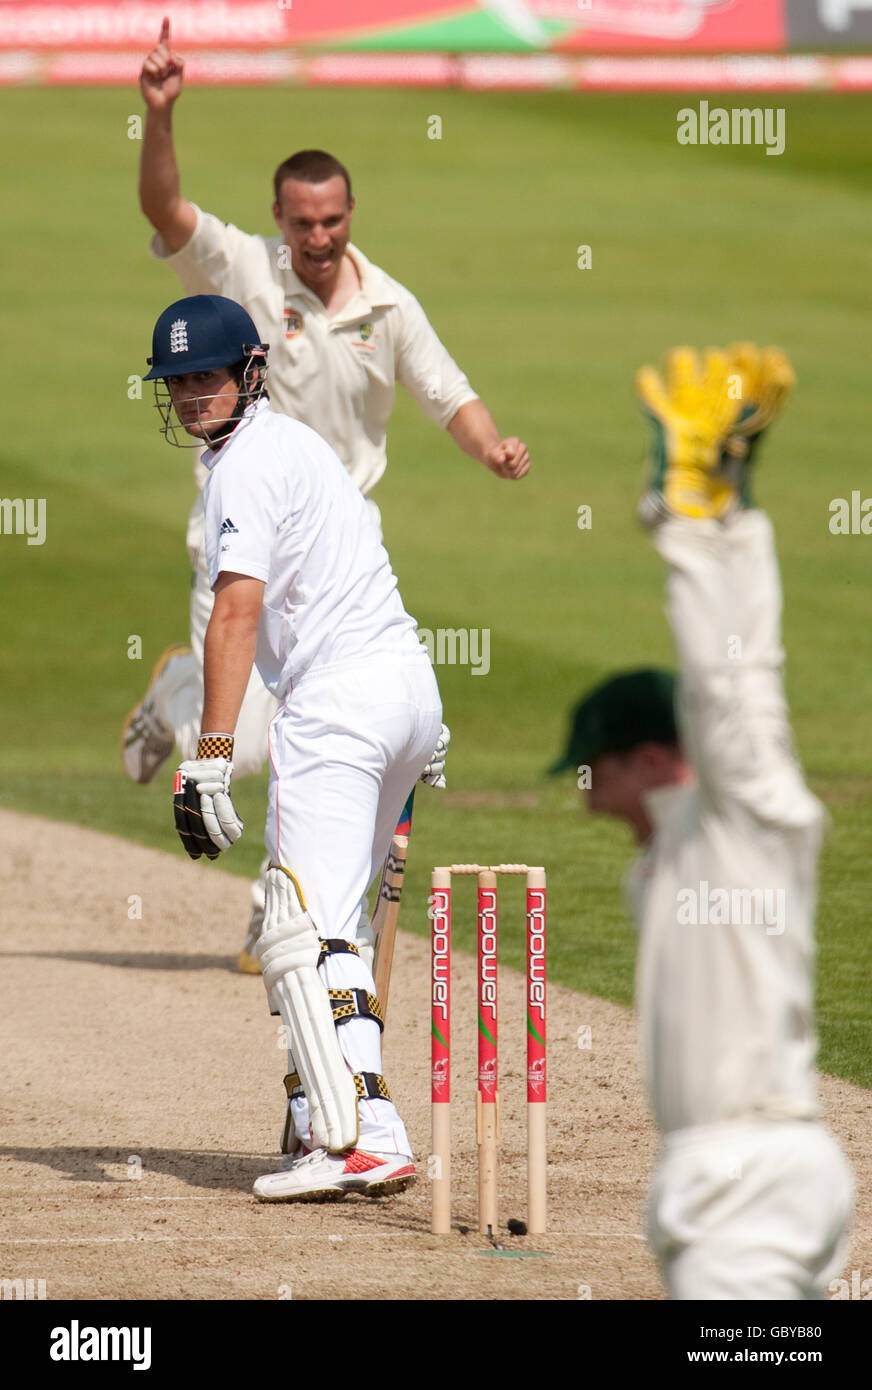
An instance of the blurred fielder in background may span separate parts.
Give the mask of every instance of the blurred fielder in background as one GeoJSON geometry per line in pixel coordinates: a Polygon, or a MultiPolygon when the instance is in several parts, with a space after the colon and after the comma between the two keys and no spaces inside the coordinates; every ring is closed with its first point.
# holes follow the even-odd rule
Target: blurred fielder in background
{"type": "MultiPolygon", "coordinates": [[[[491,415],[438,338],[414,295],[368,260],[350,241],[353,201],[349,173],[339,161],[321,150],[301,151],[275,170],[272,214],[280,234],[272,238],[247,234],[202,210],[182,196],[172,131],[172,111],[183,85],[183,61],[172,51],[169,20],[164,21],[158,43],[143,63],[140,84],[147,111],[140,174],[140,206],[153,227],[152,253],[173,268],[187,294],[210,293],[234,299],[245,307],[270,347],[270,406],[313,427],[329,442],[363,495],[369,494],[386,470],[386,432],[398,381],[407,388],[432,422],[447,430],[458,446],[501,478],[520,479],[530,469],[527,448],[517,437],[501,438],[491,415]]],[[[203,503],[199,495],[189,518],[187,544],[194,575],[191,603],[191,646],[169,646],[154,668],[145,698],[126,716],[122,741],[124,767],[133,782],[150,783],[177,744],[184,758],[193,757],[200,725],[204,636],[214,602],[205,563],[203,503]]],[[[237,726],[234,764],[237,778],[259,771],[266,759],[268,722],[275,710],[274,699],[253,670],[237,726]]],[[[253,891],[253,912],[239,967],[256,973],[253,947],[263,919],[263,872],[253,891]]],[[[369,499],[369,515],[381,539],[379,510],[369,499]]],[[[199,463],[194,472],[201,490],[206,476],[199,463]]],[[[362,904],[361,931],[366,931],[366,904],[362,904]]]]}
{"type": "Polygon", "coordinates": [[[638,393],[654,429],[653,477],[639,511],[669,569],[668,610],[681,666],[677,690],[668,672],[645,670],[616,675],[587,695],[576,708],[567,751],[554,770],[589,767],[588,807],[626,821],[644,850],[625,885],[640,931],[637,1000],[649,1095],[663,1143],[649,1193],[649,1234],[671,1296],[679,1300],[819,1299],[845,1259],[854,1188],[846,1159],[819,1118],[814,1070],[813,975],[816,866],[826,811],[807,787],[794,754],[782,684],[781,591],[771,523],[750,501],[749,465],[762,432],[778,413],[795,378],[783,354],[743,344],[699,358],[687,348],[670,352],[665,382],[651,366],[637,374],[638,393]]]}

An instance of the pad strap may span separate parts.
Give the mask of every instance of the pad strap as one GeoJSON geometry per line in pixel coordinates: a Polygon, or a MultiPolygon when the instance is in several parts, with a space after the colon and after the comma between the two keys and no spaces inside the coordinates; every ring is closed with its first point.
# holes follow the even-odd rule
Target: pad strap
{"type": "MultiPolygon", "coordinates": [[[[318,957],[318,965],[323,965],[329,955],[360,955],[354,941],[343,941],[341,937],[335,937],[327,941],[321,941],[321,953],[318,957]]],[[[334,1008],[334,1023],[343,1023],[357,1013],[364,1019],[374,1019],[384,1034],[384,1019],[375,994],[369,994],[366,998],[373,1002],[373,1009],[355,1009],[351,1012],[340,1016],[334,1008]]],[[[278,1009],[270,1009],[271,1016],[278,1017],[278,1009]]],[[[328,990],[331,998],[340,991],[328,990]]],[[[363,994],[364,990],[354,990],[355,994],[363,994]]]]}
{"type": "Polygon", "coordinates": [[[392,1099],[383,1075],[370,1072],[354,1073],[354,1082],[357,1093],[358,1099],[382,1099],[390,1101],[392,1099]]]}
{"type": "Polygon", "coordinates": [[[334,1023],[338,1025],[356,1017],[368,1019],[376,1022],[380,1030],[384,1032],[384,1020],[378,997],[362,989],[327,990],[333,1010],[334,1023]]]}
{"type": "MultiPolygon", "coordinates": [[[[383,1076],[372,1072],[354,1073],[354,1082],[358,1098],[380,1099],[391,1100],[392,1098],[383,1076]]],[[[288,1099],[296,1099],[305,1095],[299,1074],[295,1072],[285,1075],[284,1084],[288,1099]]]]}
{"type": "Polygon", "coordinates": [[[328,956],[336,954],[351,954],[359,956],[359,951],[353,942],[342,939],[321,939],[320,943],[321,951],[317,963],[319,967],[328,956]]]}

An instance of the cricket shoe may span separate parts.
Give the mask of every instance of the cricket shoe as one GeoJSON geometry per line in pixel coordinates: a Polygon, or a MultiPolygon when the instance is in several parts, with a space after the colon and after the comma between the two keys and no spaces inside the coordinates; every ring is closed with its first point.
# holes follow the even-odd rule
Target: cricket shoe
{"type": "Polygon", "coordinates": [[[405,1189],[417,1179],[413,1160],[406,1156],[369,1153],[357,1148],[345,1153],[331,1154],[320,1148],[292,1155],[282,1161],[281,1170],[257,1178],[253,1187],[254,1197],[263,1202],[299,1201],[304,1202],[324,1202],[341,1200],[350,1192],[373,1197],[392,1195],[405,1189]]]}
{"type": "Polygon", "coordinates": [[[169,647],[163,652],[153,669],[145,696],[128,714],[123,725],[121,747],[124,770],[131,780],[139,784],[149,783],[173,752],[175,741],[174,731],[163,723],[157,714],[157,701],[162,687],[188,673],[182,666],[183,660],[188,667],[194,659],[191,647],[177,644],[169,647]]]}

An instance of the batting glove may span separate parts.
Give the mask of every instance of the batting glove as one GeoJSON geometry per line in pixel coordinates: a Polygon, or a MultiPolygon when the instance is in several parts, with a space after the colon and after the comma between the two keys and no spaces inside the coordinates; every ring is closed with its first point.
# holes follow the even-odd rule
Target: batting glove
{"type": "Polygon", "coordinates": [[[448,745],[451,737],[449,727],[442,723],[439,739],[427,765],[420,775],[419,780],[435,788],[443,789],[447,786],[444,771],[448,745]]]}
{"type": "Polygon", "coordinates": [[[175,825],[186,851],[192,859],[199,859],[204,853],[208,859],[215,859],[239,839],[244,828],[230,798],[230,785],[232,774],[232,737],[225,735],[207,735],[198,740],[198,759],[183,762],[176,771],[174,787],[174,809],[175,825]],[[231,756],[208,756],[217,749],[231,756]]]}

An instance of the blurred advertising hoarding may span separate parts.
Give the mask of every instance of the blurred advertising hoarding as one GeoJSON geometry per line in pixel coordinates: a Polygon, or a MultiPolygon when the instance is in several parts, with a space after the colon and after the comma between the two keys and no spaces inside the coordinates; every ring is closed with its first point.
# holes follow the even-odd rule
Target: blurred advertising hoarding
{"type": "MultiPolygon", "coordinates": [[[[172,19],[174,42],[180,47],[300,47],[463,52],[595,51],[624,52],[782,50],[786,44],[785,0],[167,0],[102,0],[0,0],[0,47],[8,49],[142,48],[153,43],[165,12],[172,19]]],[[[821,0],[836,8],[849,0],[821,0]]]]}
{"type": "Polygon", "coordinates": [[[271,83],[537,89],[681,90],[707,86],[714,90],[867,90],[872,59],[849,50],[872,50],[872,0],[114,0],[0,0],[0,84],[134,84],[143,55],[155,42],[165,13],[172,19],[174,47],[185,57],[189,83],[271,83]]]}

